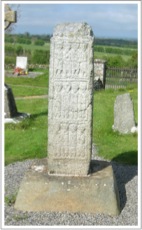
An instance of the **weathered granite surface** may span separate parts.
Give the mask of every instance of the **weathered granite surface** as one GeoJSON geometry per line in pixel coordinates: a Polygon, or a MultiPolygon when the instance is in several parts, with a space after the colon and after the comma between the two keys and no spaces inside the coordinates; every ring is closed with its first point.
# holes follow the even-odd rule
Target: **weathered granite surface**
{"type": "Polygon", "coordinates": [[[135,127],[134,110],[133,106],[133,102],[129,93],[125,93],[127,94],[118,95],[116,98],[114,106],[114,123],[113,128],[114,130],[119,132],[123,134],[131,133],[131,129],[134,127],[135,127]]]}
{"type": "Polygon", "coordinates": [[[94,60],[93,53],[93,44],[94,40],[93,33],[89,25],[85,23],[64,23],[57,26],[54,32],[51,40],[50,61],[49,97],[48,114],[48,168],[50,174],[75,175],[87,175],[88,173],[91,156],[92,140],[92,122],[93,78],[94,69],[93,64],[94,60]]]}
{"type": "Polygon", "coordinates": [[[105,88],[106,74],[106,61],[101,59],[95,59],[94,62],[94,88],[95,90],[105,88]]]}
{"type": "Polygon", "coordinates": [[[91,171],[89,176],[80,177],[68,176],[56,176],[48,175],[48,171],[46,159],[42,159],[38,164],[34,164],[26,173],[21,183],[15,205],[14,204],[15,209],[25,211],[44,212],[42,211],[53,212],[90,213],[96,214],[101,213],[113,216],[116,216],[120,214],[120,203],[118,190],[114,173],[113,174],[113,169],[110,163],[101,161],[91,161],[90,171],[91,171]]]}

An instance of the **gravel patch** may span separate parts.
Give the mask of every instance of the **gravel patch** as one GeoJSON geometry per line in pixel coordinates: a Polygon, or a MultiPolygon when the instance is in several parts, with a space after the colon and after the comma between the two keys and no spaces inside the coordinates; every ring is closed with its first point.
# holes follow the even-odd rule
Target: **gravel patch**
{"type": "Polygon", "coordinates": [[[18,76],[17,75],[12,72],[14,71],[6,71],[5,73],[6,77],[11,77],[18,78],[16,77],[30,78],[35,78],[43,74],[43,72],[30,72],[26,75],[22,75],[22,74],[18,76]]]}
{"type": "MultiPolygon", "coordinates": [[[[120,215],[116,217],[112,217],[107,215],[100,214],[94,215],[95,214],[81,213],[57,212],[28,212],[18,211],[14,209],[13,203],[9,204],[10,196],[15,198],[19,188],[21,182],[23,177],[24,177],[25,173],[34,163],[38,162],[38,158],[34,160],[28,160],[21,162],[17,162],[9,165],[5,167],[5,196],[7,201],[5,203],[5,226],[60,226],[107,226],[138,226],[138,204],[137,200],[138,196],[138,185],[137,166],[123,165],[119,164],[115,162],[111,162],[116,177],[120,198],[121,211],[120,215]]],[[[104,160],[99,157],[95,157],[96,160],[104,160]]]]}

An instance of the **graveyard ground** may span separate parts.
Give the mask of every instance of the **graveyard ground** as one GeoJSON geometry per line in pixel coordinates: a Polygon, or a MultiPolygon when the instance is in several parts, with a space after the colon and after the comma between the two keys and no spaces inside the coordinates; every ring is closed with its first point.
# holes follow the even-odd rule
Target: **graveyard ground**
{"type": "MultiPolygon", "coordinates": [[[[12,88],[15,98],[17,107],[19,112],[31,113],[30,117],[18,124],[5,124],[5,163],[6,165],[17,161],[21,161],[27,159],[42,158],[47,156],[47,142],[48,138],[47,133],[47,119],[48,109],[47,98],[44,97],[48,94],[48,70],[37,70],[44,73],[36,78],[16,77],[18,78],[8,77],[5,78],[5,83],[9,84],[12,88]],[[36,96],[40,96],[39,98],[36,96]]],[[[113,160],[126,164],[137,164],[137,134],[121,135],[118,133],[112,131],[113,119],[113,112],[114,102],[117,95],[122,93],[129,92],[133,100],[134,105],[135,117],[136,122],[138,122],[138,110],[137,112],[138,105],[138,101],[137,88],[132,86],[126,89],[108,89],[94,92],[94,100],[93,123],[93,142],[97,148],[98,154],[106,159],[113,160]]]]}

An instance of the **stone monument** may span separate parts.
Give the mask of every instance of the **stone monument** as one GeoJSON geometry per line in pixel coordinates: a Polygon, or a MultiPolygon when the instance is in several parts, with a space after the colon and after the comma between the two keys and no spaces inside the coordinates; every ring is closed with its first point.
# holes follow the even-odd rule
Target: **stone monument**
{"type": "Polygon", "coordinates": [[[95,59],[94,62],[94,89],[97,90],[101,89],[105,89],[106,73],[106,61],[101,59],[95,59]]]}
{"type": "Polygon", "coordinates": [[[90,163],[92,148],[92,120],[93,76],[93,34],[90,26],[84,23],[72,24],[66,23],[57,26],[55,31],[51,40],[50,76],[49,83],[49,92],[48,127],[48,169],[51,174],[85,175],[89,174],[88,173],[90,163]]]}
{"type": "Polygon", "coordinates": [[[119,133],[126,134],[131,133],[131,131],[135,125],[134,113],[133,102],[129,93],[125,93],[127,94],[118,95],[116,98],[114,106],[114,122],[113,129],[114,131],[118,131],[119,133]]]}
{"type": "Polygon", "coordinates": [[[119,195],[115,178],[112,167],[108,162],[91,161],[92,147],[92,132],[93,80],[94,67],[93,66],[93,34],[89,25],[85,23],[65,23],[57,26],[54,33],[51,42],[50,69],[48,116],[48,158],[38,161],[32,165],[26,174],[23,179],[16,199],[15,208],[19,210],[30,211],[66,212],[102,213],[114,216],[120,214],[119,195]]]}
{"type": "Polygon", "coordinates": [[[17,57],[16,58],[16,69],[18,67],[25,70],[26,72],[28,68],[28,61],[27,57],[19,56],[17,57]]]}
{"type": "MultiPolygon", "coordinates": [[[[9,85],[5,84],[4,89],[4,118],[5,118],[4,122],[7,123],[12,122],[16,123],[20,120],[30,115],[27,114],[25,113],[19,113],[17,110],[17,108],[13,93],[11,87],[9,85]]],[[[17,16],[16,11],[12,11],[8,5],[6,3],[5,6],[5,31],[11,24],[12,23],[16,23],[17,21],[17,16]]]]}
{"type": "Polygon", "coordinates": [[[4,89],[5,92],[4,97],[4,103],[5,101],[4,106],[5,118],[12,118],[16,116],[17,116],[18,113],[17,108],[14,97],[12,90],[7,84],[5,84],[4,89]]]}
{"type": "Polygon", "coordinates": [[[16,68],[20,68],[24,70],[25,71],[29,70],[28,69],[28,58],[26,57],[16,57],[16,68]]]}
{"type": "Polygon", "coordinates": [[[21,75],[27,75],[28,73],[28,58],[23,56],[19,56],[17,57],[16,58],[16,66],[14,70],[14,74],[18,76],[21,75]]]}

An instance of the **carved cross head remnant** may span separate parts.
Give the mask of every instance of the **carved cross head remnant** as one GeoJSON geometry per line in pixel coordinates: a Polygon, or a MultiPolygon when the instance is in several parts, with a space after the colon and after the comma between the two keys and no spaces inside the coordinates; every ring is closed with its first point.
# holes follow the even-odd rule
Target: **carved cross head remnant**
{"type": "Polygon", "coordinates": [[[5,30],[9,28],[8,27],[12,24],[10,23],[16,23],[17,21],[17,12],[16,11],[12,11],[10,7],[8,6],[10,5],[5,4],[5,15],[4,22],[5,20],[4,28],[5,30]]]}

